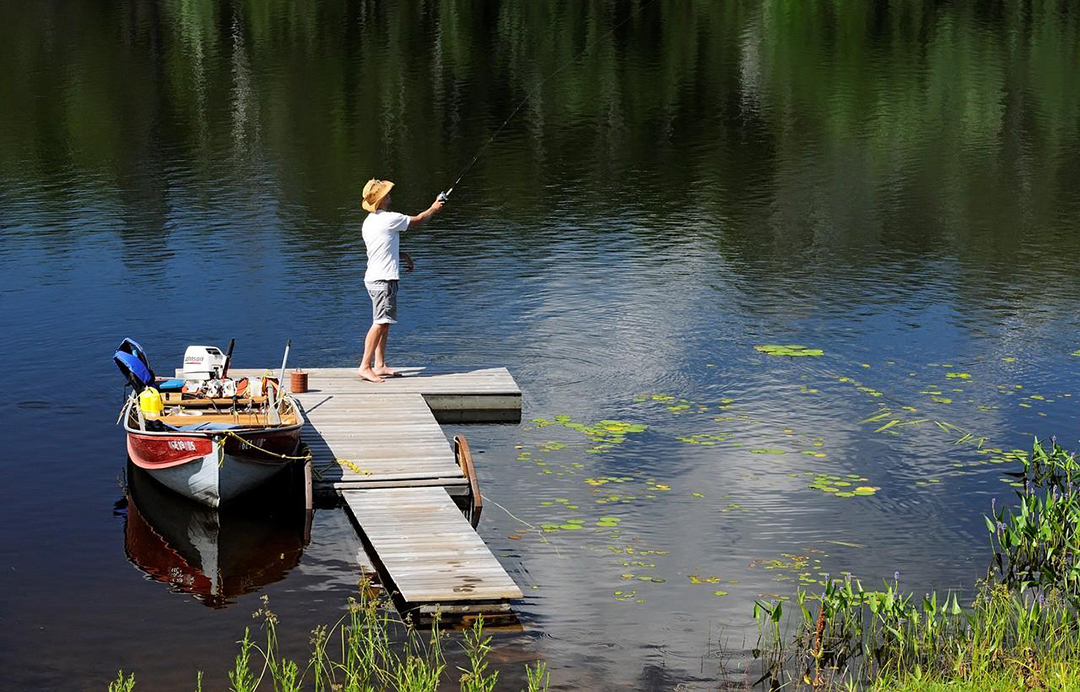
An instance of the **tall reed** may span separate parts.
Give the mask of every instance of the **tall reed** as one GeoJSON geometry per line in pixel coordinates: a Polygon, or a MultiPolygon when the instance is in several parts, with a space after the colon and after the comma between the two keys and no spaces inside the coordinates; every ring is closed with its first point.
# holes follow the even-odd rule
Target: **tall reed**
{"type": "MultiPolygon", "coordinates": [[[[278,638],[278,617],[271,611],[266,596],[254,615],[260,622],[261,636],[257,637],[246,627],[232,670],[228,674],[230,692],[255,692],[260,689],[278,692],[299,692],[304,689],[319,692],[371,692],[390,689],[406,692],[432,692],[449,681],[442,645],[448,635],[440,629],[437,615],[429,632],[423,633],[406,620],[397,619],[386,602],[367,596],[371,591],[362,585],[359,600],[350,597],[346,613],[332,626],[319,625],[311,633],[309,659],[304,666],[281,655],[278,638]],[[404,637],[395,634],[403,629],[404,637]]],[[[485,635],[483,617],[478,617],[470,628],[464,632],[462,646],[470,667],[460,669],[459,687],[464,692],[489,692],[495,688],[500,673],[490,668],[487,658],[491,650],[491,635],[485,635]]],[[[545,663],[526,667],[527,692],[546,692],[550,680],[545,663]]],[[[135,685],[134,673],[126,677],[120,672],[108,692],[133,692],[135,685]]],[[[203,675],[200,671],[195,688],[201,691],[203,675]]]]}
{"type": "Polygon", "coordinates": [[[764,670],[759,681],[790,688],[875,687],[891,688],[953,683],[989,689],[1001,684],[1034,687],[1069,685],[1080,681],[1080,621],[1076,615],[1080,597],[1080,464],[1054,442],[1048,450],[1037,438],[1020,471],[1011,473],[1019,487],[1017,508],[997,508],[993,502],[987,522],[993,554],[986,581],[978,583],[974,599],[963,608],[956,594],[931,593],[920,599],[899,590],[899,574],[881,590],[867,591],[857,579],[828,580],[820,594],[796,593],[799,617],[791,642],[783,636],[783,601],[755,603],[753,614],[759,625],[759,646],[754,652],[764,670]]]}

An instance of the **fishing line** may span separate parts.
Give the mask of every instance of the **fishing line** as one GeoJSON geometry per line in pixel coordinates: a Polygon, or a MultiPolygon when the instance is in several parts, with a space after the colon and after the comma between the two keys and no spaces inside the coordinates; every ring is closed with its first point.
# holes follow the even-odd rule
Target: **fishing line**
{"type": "Polygon", "coordinates": [[[508,117],[496,130],[468,164],[462,170],[455,181],[445,192],[441,192],[439,197],[445,203],[449,195],[476,162],[491,145],[506,126],[533,96],[548,82],[578,60],[599,43],[612,35],[628,22],[642,14],[649,7],[657,2],[657,0],[649,0],[637,10],[604,34],[590,43],[583,49],[545,78],[530,91],[526,95],[514,109],[508,117]]]}

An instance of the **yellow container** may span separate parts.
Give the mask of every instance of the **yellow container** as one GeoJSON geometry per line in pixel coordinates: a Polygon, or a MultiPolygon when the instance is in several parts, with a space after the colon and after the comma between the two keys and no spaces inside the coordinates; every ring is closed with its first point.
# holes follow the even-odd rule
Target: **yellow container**
{"type": "Polygon", "coordinates": [[[147,387],[139,394],[139,403],[141,411],[148,417],[156,417],[162,413],[164,406],[161,396],[158,390],[151,387],[147,387]]]}

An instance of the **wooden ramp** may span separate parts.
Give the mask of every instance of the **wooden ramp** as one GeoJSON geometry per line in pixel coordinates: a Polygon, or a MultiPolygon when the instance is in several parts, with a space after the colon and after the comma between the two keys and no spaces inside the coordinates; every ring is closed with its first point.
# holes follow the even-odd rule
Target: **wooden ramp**
{"type": "Polygon", "coordinates": [[[437,603],[451,607],[466,602],[470,604],[494,603],[523,597],[521,592],[445,491],[438,488],[388,488],[368,490],[345,490],[341,494],[350,512],[404,601],[411,604],[437,603]]]}

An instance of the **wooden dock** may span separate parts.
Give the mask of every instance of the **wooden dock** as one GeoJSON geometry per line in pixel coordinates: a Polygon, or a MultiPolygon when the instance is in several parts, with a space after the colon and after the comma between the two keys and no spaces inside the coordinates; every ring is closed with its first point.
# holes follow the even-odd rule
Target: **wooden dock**
{"type": "Polygon", "coordinates": [[[341,494],[354,519],[364,528],[365,536],[387,572],[392,575],[399,593],[406,602],[416,604],[445,604],[466,601],[499,603],[522,596],[521,592],[448,495],[438,488],[392,488],[376,490],[346,490],[341,494]]]}
{"type": "MultiPolygon", "coordinates": [[[[521,392],[506,368],[431,375],[423,369],[403,369],[404,376],[376,383],[360,380],[354,368],[307,369],[310,391],[295,395],[308,419],[300,437],[312,452],[313,490],[320,497],[342,498],[374,559],[405,606],[427,612],[505,612],[507,599],[521,598],[521,592],[474,529],[482,503],[467,444],[451,445],[440,427],[440,422],[517,422],[521,414],[521,392]]],[[[263,376],[267,370],[230,370],[231,377],[263,376]]]]}

